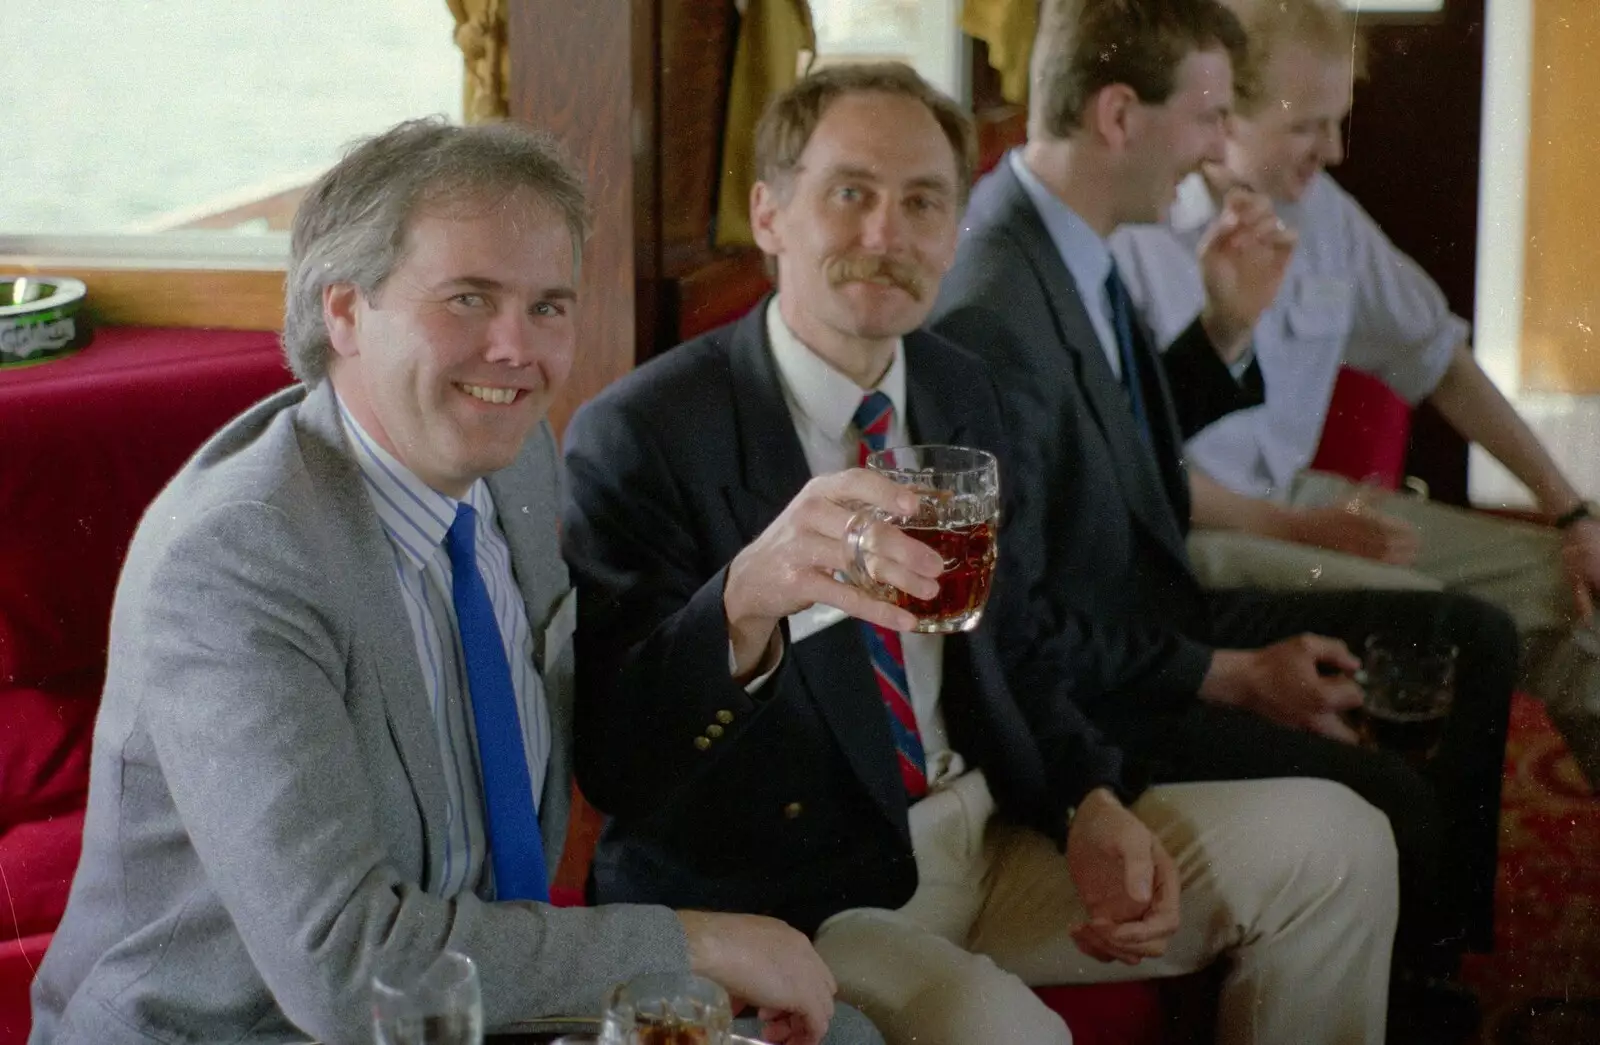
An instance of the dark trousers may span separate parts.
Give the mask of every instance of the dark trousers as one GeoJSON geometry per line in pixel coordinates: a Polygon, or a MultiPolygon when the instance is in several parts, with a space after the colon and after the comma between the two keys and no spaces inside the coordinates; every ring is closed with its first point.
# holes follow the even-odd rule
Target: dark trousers
{"type": "Polygon", "coordinates": [[[1103,729],[1130,754],[1145,760],[1156,783],[1311,775],[1345,784],[1388,815],[1400,858],[1400,923],[1396,943],[1396,962],[1424,968],[1452,963],[1464,948],[1489,951],[1493,944],[1493,895],[1496,872],[1499,805],[1511,691],[1516,675],[1518,646],[1514,627],[1504,612],[1471,597],[1421,592],[1270,593],[1237,589],[1210,593],[1208,634],[1193,636],[1220,648],[1256,648],[1307,632],[1340,638],[1359,656],[1369,634],[1404,643],[1446,641],[1459,649],[1456,698],[1436,754],[1421,773],[1393,754],[1360,748],[1274,724],[1256,714],[1194,700],[1175,712],[1142,712],[1136,695],[1107,699],[1096,716],[1103,729]]]}

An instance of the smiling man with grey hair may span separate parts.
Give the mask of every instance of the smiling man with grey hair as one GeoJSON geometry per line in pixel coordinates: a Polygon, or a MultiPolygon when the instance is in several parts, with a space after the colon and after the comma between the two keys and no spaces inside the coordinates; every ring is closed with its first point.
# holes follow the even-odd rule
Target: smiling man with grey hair
{"type": "Polygon", "coordinates": [[[464,128],[418,120],[361,143],[312,187],[294,222],[285,345],[302,383],[250,408],[208,443],[155,501],[132,542],[113,611],[107,679],[94,741],[83,854],[66,913],[33,987],[35,1043],[369,1041],[369,984],[375,972],[417,973],[453,950],[477,962],[488,1028],[553,1014],[594,1015],[609,985],[652,971],[699,971],[760,1008],[774,1037],[796,1043],[857,1042],[879,1040],[855,1012],[834,1020],[832,977],[804,937],[776,920],[642,906],[558,909],[548,905],[548,873],[558,862],[568,814],[574,596],[556,544],[557,460],[545,412],[572,366],[578,252],[586,222],[582,184],[548,135],[510,125],[464,128]]]}

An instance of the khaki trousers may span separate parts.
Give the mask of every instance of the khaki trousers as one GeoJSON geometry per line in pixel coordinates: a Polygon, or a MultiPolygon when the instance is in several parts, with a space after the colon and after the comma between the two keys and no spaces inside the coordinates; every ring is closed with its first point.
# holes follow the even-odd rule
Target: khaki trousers
{"type": "MultiPolygon", "coordinates": [[[[1544,703],[1590,783],[1600,787],[1600,628],[1576,618],[1571,589],[1561,565],[1561,534],[1551,528],[1433,503],[1420,497],[1385,494],[1373,507],[1412,523],[1422,544],[1416,563],[1407,569],[1322,549],[1233,532],[1197,531],[1189,538],[1189,553],[1203,585],[1218,588],[1244,586],[1294,590],[1381,589],[1450,590],[1480,598],[1506,611],[1516,623],[1521,639],[1521,686],[1544,703]]],[[[1296,507],[1321,507],[1348,503],[1358,490],[1354,483],[1326,473],[1305,472],[1296,480],[1289,501],[1296,507]]]]}
{"type": "Polygon", "coordinates": [[[1181,883],[1181,925],[1165,956],[1132,967],[1095,961],[1078,950],[1068,933],[1086,917],[1061,853],[1041,833],[993,821],[993,803],[981,772],[973,771],[934,792],[911,808],[911,830],[920,886],[900,910],[858,909],[836,914],[817,931],[816,947],[837,978],[840,998],[863,1010],[892,1045],[1067,1045],[1072,1037],[1060,1018],[1037,999],[1028,985],[1104,982],[1192,973],[1224,955],[1230,960],[1218,1017],[1218,1045],[1351,1045],[1383,1042],[1390,954],[1397,911],[1396,854],[1386,818],[1339,783],[1304,778],[1153,787],[1132,808],[1174,857],[1181,883]]]}

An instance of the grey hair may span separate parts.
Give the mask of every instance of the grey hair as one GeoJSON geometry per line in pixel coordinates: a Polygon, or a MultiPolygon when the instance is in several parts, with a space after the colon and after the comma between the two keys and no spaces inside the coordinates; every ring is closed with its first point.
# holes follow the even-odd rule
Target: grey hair
{"type": "Polygon", "coordinates": [[[511,122],[458,127],[438,117],[409,121],[357,143],[307,190],[293,221],[282,341],[289,367],[300,380],[313,387],[326,377],[332,348],[323,314],[323,291],[333,284],[350,283],[370,300],[404,259],[411,223],[425,208],[499,200],[520,190],[528,190],[562,217],[571,233],[575,270],[590,223],[582,178],[551,134],[511,122]]]}

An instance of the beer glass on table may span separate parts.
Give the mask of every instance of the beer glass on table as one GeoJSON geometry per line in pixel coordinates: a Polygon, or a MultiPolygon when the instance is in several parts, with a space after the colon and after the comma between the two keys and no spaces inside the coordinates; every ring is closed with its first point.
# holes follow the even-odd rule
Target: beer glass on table
{"type": "Polygon", "coordinates": [[[969,630],[978,624],[990,591],[996,561],[999,514],[999,478],[996,458],[985,451],[955,446],[924,445],[889,448],[869,454],[865,467],[919,491],[919,504],[914,516],[896,516],[877,509],[863,509],[850,521],[846,534],[852,583],[909,611],[917,617],[916,632],[949,633],[969,630]],[[945,561],[938,594],[930,599],[919,599],[877,580],[871,572],[871,532],[876,523],[886,523],[937,550],[945,561]]]}
{"type": "Polygon", "coordinates": [[[1453,703],[1456,675],[1457,647],[1445,643],[1410,645],[1372,635],[1366,642],[1361,681],[1364,692],[1359,731],[1364,744],[1398,753],[1414,765],[1424,764],[1436,751],[1453,703]]]}
{"type": "Polygon", "coordinates": [[[707,979],[687,973],[660,973],[643,975],[616,987],[608,994],[601,1023],[599,1045],[728,1045],[732,1020],[728,996],[722,987],[707,979]]]}
{"type": "Polygon", "coordinates": [[[374,1034],[377,1045],[482,1045],[484,1032],[480,984],[475,964],[468,956],[447,950],[424,970],[394,968],[378,972],[373,978],[372,993],[374,1034]]]}

